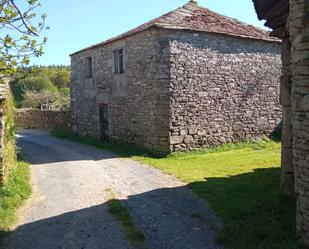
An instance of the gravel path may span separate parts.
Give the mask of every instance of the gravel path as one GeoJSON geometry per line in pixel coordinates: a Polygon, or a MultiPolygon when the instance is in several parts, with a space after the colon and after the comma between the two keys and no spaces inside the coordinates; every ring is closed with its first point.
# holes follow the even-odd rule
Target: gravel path
{"type": "Polygon", "coordinates": [[[130,159],[118,158],[113,154],[84,145],[77,144],[50,136],[47,132],[34,130],[20,130],[18,142],[22,150],[22,155],[32,163],[32,178],[34,193],[32,197],[23,208],[19,224],[6,241],[6,249],[52,249],[56,248],[73,249],[121,249],[132,248],[129,243],[121,226],[107,211],[108,197],[111,190],[116,193],[119,198],[128,209],[135,222],[141,229],[146,237],[146,243],[149,249],[217,249],[221,248],[214,243],[213,238],[214,232],[205,224],[218,224],[217,220],[204,202],[197,198],[180,182],[158,170],[148,167],[130,159]]]}

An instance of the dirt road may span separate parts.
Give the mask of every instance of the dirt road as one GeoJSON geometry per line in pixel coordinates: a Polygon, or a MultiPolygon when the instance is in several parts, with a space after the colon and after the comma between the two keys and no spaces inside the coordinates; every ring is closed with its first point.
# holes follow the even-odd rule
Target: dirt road
{"type": "Polygon", "coordinates": [[[187,189],[183,183],[157,170],[130,159],[119,158],[113,154],[88,146],[74,143],[54,137],[43,131],[33,130],[21,130],[18,139],[18,143],[22,150],[22,155],[31,162],[32,178],[34,193],[22,210],[20,220],[16,228],[7,239],[5,249],[52,249],[56,248],[75,249],[121,249],[132,248],[128,241],[121,225],[107,211],[110,192],[114,192],[129,211],[135,222],[145,235],[148,248],[153,249],[214,249],[221,248],[214,243],[212,230],[208,228],[206,224],[218,222],[205,203],[196,197],[187,189]]]}

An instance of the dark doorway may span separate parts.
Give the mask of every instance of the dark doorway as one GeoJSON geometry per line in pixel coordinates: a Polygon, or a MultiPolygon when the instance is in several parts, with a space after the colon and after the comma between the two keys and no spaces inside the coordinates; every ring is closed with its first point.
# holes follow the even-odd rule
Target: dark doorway
{"type": "Polygon", "coordinates": [[[100,104],[99,106],[99,110],[100,128],[100,140],[103,141],[108,141],[108,125],[109,127],[108,118],[108,105],[106,104],[100,104]]]}

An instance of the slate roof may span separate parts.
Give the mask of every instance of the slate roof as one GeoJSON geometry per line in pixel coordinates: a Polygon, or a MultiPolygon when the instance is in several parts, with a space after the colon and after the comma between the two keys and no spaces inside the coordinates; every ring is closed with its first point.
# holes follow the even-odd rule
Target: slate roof
{"type": "Polygon", "coordinates": [[[86,48],[79,51],[74,54],[90,49],[99,47],[135,34],[152,28],[157,28],[173,30],[182,30],[222,34],[239,37],[261,40],[276,42],[281,42],[277,38],[271,37],[269,32],[237,20],[217,13],[198,5],[195,1],[192,0],[183,6],[177,9],[141,25],[136,28],[113,38],[86,48]]]}

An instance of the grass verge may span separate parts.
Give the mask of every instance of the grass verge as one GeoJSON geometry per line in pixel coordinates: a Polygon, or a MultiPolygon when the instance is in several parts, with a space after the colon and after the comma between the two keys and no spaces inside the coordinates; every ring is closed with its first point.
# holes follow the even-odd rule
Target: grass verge
{"type": "Polygon", "coordinates": [[[146,248],[145,242],[145,238],[143,234],[140,230],[135,224],[127,209],[121,204],[121,201],[116,198],[115,194],[111,194],[110,199],[108,203],[108,210],[121,224],[124,228],[127,235],[127,237],[130,243],[135,247],[141,249],[146,248]]]}
{"type": "Polygon", "coordinates": [[[4,238],[8,232],[9,227],[16,221],[16,214],[17,210],[22,204],[31,194],[30,177],[29,165],[24,162],[17,162],[17,164],[12,170],[9,177],[7,182],[5,186],[0,188],[0,243],[4,238]]]}
{"type": "Polygon", "coordinates": [[[150,156],[155,157],[151,153],[136,146],[131,144],[118,144],[107,142],[102,142],[98,139],[93,138],[88,136],[83,136],[72,132],[68,132],[61,130],[57,130],[53,132],[53,135],[59,138],[66,139],[78,143],[89,145],[112,152],[124,157],[130,157],[134,155],[139,155],[150,156]]]}
{"type": "Polygon", "coordinates": [[[225,145],[218,148],[210,149],[187,153],[175,153],[165,157],[155,158],[146,153],[141,153],[128,147],[104,144],[92,138],[85,138],[75,135],[66,134],[66,136],[62,136],[74,141],[93,145],[99,148],[106,149],[123,156],[127,156],[161,170],[176,177],[187,184],[196,194],[207,201],[210,206],[223,222],[222,228],[217,233],[217,241],[231,249],[301,249],[302,247],[297,243],[295,227],[295,200],[280,196],[279,191],[281,144],[267,139],[263,139],[259,141],[225,145]]]}

